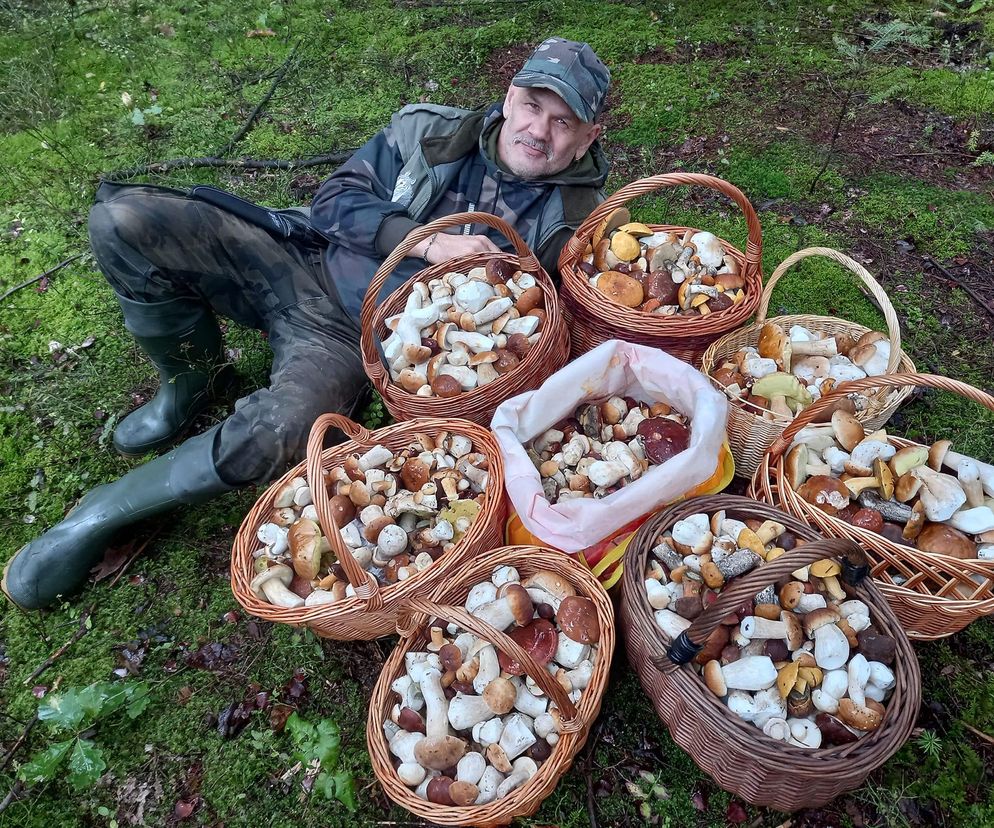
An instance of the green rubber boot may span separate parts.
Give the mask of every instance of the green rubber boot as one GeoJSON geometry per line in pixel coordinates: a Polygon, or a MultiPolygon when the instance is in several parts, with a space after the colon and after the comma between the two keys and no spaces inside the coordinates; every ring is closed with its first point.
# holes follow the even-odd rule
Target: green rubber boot
{"type": "Polygon", "coordinates": [[[224,364],[222,336],[216,321],[208,308],[196,299],[183,298],[155,303],[138,302],[118,296],[127,327],[159,372],[160,386],[153,399],[124,418],[115,429],[113,443],[118,452],[126,456],[138,456],[167,446],[181,436],[197,416],[216,397],[226,392],[235,378],[231,364],[224,364]]]}
{"type": "Polygon", "coordinates": [[[65,518],[42,535],[21,548],[7,564],[0,587],[10,600],[24,609],[38,609],[51,605],[60,596],[66,596],[79,590],[87,580],[90,570],[101,560],[115,533],[130,524],[179,506],[197,504],[234,488],[220,479],[215,468],[213,454],[214,437],[220,425],[189,439],[172,451],[136,468],[117,480],[91,490],[65,518]]]}

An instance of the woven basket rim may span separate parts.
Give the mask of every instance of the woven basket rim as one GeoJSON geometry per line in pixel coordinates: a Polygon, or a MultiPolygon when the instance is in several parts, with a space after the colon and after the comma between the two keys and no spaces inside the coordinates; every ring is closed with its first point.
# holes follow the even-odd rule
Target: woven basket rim
{"type": "MultiPolygon", "coordinates": [[[[488,459],[490,476],[487,486],[487,495],[476,520],[456,545],[427,568],[402,581],[380,586],[379,593],[384,603],[396,602],[408,593],[431,589],[433,582],[447,575],[449,569],[456,567],[465,556],[474,554],[473,549],[487,533],[488,523],[499,519],[502,532],[505,511],[503,494],[504,478],[503,462],[492,432],[469,420],[422,418],[395,424],[370,432],[370,443],[394,446],[406,443],[418,432],[434,436],[445,431],[464,433],[473,441],[474,451],[481,451],[488,459]]],[[[255,534],[257,527],[267,519],[279,490],[295,477],[306,477],[306,458],[268,486],[242,521],[233,542],[231,556],[231,586],[236,599],[245,610],[256,617],[297,626],[332,623],[340,618],[356,616],[360,627],[362,615],[367,612],[368,602],[358,597],[348,597],[335,603],[290,609],[278,607],[256,596],[249,586],[254,574],[252,553],[258,546],[255,534]]],[[[353,439],[321,451],[322,468],[329,469],[354,453],[362,453],[363,447],[353,439]]],[[[388,630],[377,635],[390,634],[388,630]]]]}
{"type": "Polygon", "coordinates": [[[436,603],[464,604],[466,595],[473,585],[489,577],[495,566],[514,565],[522,575],[541,569],[553,569],[565,576],[580,595],[590,598],[594,602],[601,625],[601,633],[592,678],[577,704],[577,718],[583,726],[577,731],[564,731],[549,757],[531,780],[502,799],[480,806],[440,806],[422,799],[396,777],[383,728],[383,720],[388,717],[393,695],[389,684],[403,672],[403,655],[428,641],[427,625],[422,623],[402,637],[386,662],[373,690],[367,718],[367,745],[375,773],[388,797],[412,813],[442,825],[505,825],[514,818],[534,813],[567,770],[588,736],[590,727],[598,715],[608,680],[616,637],[613,604],[595,577],[582,565],[560,552],[536,544],[497,547],[473,559],[449,580],[438,585],[429,599],[436,603]],[[444,596],[458,596],[456,601],[444,596]]]}
{"type": "MultiPolygon", "coordinates": [[[[751,404],[729,396],[724,388],[713,378],[713,372],[721,359],[732,353],[742,346],[737,340],[743,339],[752,345],[765,324],[774,323],[785,327],[790,324],[799,324],[801,320],[818,319],[825,325],[845,326],[862,335],[875,330],[839,317],[805,314],[784,314],[728,332],[709,346],[702,357],[700,369],[709,379],[715,387],[725,395],[731,407],[751,421],[760,421],[769,426],[776,426],[781,432],[790,421],[776,420],[765,420],[751,404]]],[[[869,403],[867,408],[856,413],[856,418],[862,421],[872,419],[888,409],[895,409],[913,393],[912,388],[892,389],[886,394],[882,393],[868,397],[869,403]]],[[[900,347],[897,370],[893,374],[917,373],[917,368],[908,354],[900,347]]]]}
{"type": "MultiPolygon", "coordinates": [[[[920,672],[910,642],[881,592],[868,578],[852,591],[872,609],[875,623],[895,639],[898,650],[893,670],[897,683],[888,701],[887,712],[880,727],[850,745],[812,750],[797,748],[772,739],[759,729],[736,716],[709,689],[690,663],[671,670],[671,676],[680,675],[687,693],[702,701],[697,708],[710,712],[735,737],[749,742],[758,761],[791,761],[792,772],[807,773],[813,776],[824,773],[832,764],[851,765],[855,754],[870,756],[884,751],[888,757],[900,747],[907,735],[900,736],[902,712],[914,711],[905,729],[909,732],[917,714],[920,695],[920,672]]],[[[665,641],[665,634],[657,627],[644,587],[645,566],[655,539],[680,518],[699,512],[711,513],[721,509],[750,518],[775,519],[806,541],[821,540],[819,533],[794,516],[766,503],[731,495],[709,495],[680,502],[652,517],[638,529],[626,551],[623,576],[623,595],[634,624],[646,632],[646,641],[665,641]]],[[[657,655],[666,656],[661,646],[657,655]]]]}

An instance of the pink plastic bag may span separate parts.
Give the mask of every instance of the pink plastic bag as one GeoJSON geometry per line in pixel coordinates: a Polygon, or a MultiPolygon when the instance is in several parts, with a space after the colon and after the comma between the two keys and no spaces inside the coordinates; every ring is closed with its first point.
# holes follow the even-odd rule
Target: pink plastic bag
{"type": "Polygon", "coordinates": [[[626,524],[678,498],[713,475],[726,437],[727,401],[700,372],[660,350],[613,339],[588,352],[552,375],[541,388],[512,397],[498,407],[490,425],[498,440],[505,463],[506,492],[526,529],[552,546],[572,553],[587,548],[626,524]],[[689,448],[662,464],[651,466],[640,478],[602,499],[583,498],[551,505],[544,496],[540,476],[523,445],[573,413],[581,402],[605,399],[612,395],[630,396],[640,400],[665,402],[690,419],[691,437],[689,448]]]}

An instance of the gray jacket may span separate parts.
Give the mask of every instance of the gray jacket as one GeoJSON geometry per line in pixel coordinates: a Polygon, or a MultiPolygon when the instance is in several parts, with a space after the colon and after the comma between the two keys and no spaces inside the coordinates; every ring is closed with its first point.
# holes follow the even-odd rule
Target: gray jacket
{"type": "MultiPolygon", "coordinates": [[[[393,116],[390,125],[376,135],[325,181],[313,201],[311,224],[331,242],[324,255],[325,278],[353,319],[358,320],[365,290],[380,264],[414,227],[452,213],[478,210],[498,215],[516,228],[553,278],[557,278],[556,263],[561,249],[576,228],[604,196],[602,190],[607,174],[607,161],[597,143],[580,159],[556,176],[538,180],[523,180],[498,165],[493,148],[503,119],[499,104],[484,111],[472,111],[428,104],[408,105],[393,116]]],[[[381,293],[381,300],[426,264],[419,259],[407,258],[397,267],[381,293]]],[[[500,249],[511,250],[511,244],[496,231],[482,224],[462,228],[462,232],[487,235],[500,249]]]]}

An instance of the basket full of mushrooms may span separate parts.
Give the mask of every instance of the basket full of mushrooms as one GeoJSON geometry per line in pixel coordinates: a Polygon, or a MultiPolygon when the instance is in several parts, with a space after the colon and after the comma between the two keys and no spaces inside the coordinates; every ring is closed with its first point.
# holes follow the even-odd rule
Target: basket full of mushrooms
{"type": "MultiPolygon", "coordinates": [[[[994,397],[963,382],[936,375],[896,374],[848,382],[801,413],[765,455],[752,481],[753,494],[818,527],[827,535],[855,540],[866,549],[873,563],[872,573],[912,639],[927,640],[952,635],[980,617],[994,613],[994,467],[987,458],[975,458],[957,451],[957,440],[941,439],[928,446],[889,434],[885,429],[872,430],[843,411],[835,411],[829,423],[818,423],[820,410],[829,408],[837,395],[866,392],[875,387],[906,389],[932,388],[955,393],[994,412],[994,397]]],[[[977,424],[992,422],[989,414],[977,424]]]]}
{"type": "Polygon", "coordinates": [[[590,572],[571,558],[543,547],[512,546],[499,548],[466,562],[430,599],[414,599],[406,605],[412,614],[397,625],[402,639],[386,663],[373,690],[367,724],[367,743],[374,770],[389,798],[438,826],[497,826],[534,813],[557,784],[585,742],[601,705],[615,645],[613,604],[590,572]]]}
{"type": "Polygon", "coordinates": [[[690,499],[651,518],[638,531],[626,551],[621,612],[629,659],[674,740],[722,787],[753,804],[789,811],[819,806],[856,787],[900,748],[911,732],[920,704],[920,673],[911,645],[890,607],[869,577],[862,550],[847,540],[822,538],[807,525],[769,506],[747,498],[719,495],[690,499]]]}
{"type": "MultiPolygon", "coordinates": [[[[764,453],[798,412],[842,382],[896,372],[915,373],[916,367],[902,349],[898,317],[885,291],[863,266],[847,256],[830,248],[812,247],[796,252],[781,263],[766,282],[753,325],[727,334],[706,349],[700,368],[731,400],[728,424],[729,439],[739,477],[752,477],[764,453]],[[888,331],[887,335],[839,318],[799,314],[767,319],[772,293],[779,280],[798,262],[811,257],[829,258],[857,277],[883,313],[888,331]]],[[[908,388],[890,388],[835,398],[835,406],[851,412],[870,430],[883,425],[912,391],[908,388]]],[[[823,417],[833,413],[825,408],[823,417]]]]}
{"type": "Polygon", "coordinates": [[[398,421],[420,416],[460,417],[486,426],[499,402],[537,386],[566,363],[569,353],[569,338],[553,283],[517,232],[500,218],[486,213],[460,213],[437,220],[414,230],[384,262],[368,286],[361,313],[361,349],[365,371],[390,412],[398,421]],[[479,253],[425,267],[378,305],[379,292],[398,264],[414,246],[434,233],[473,222],[499,229],[514,245],[515,253],[479,253]]]}
{"type": "Polygon", "coordinates": [[[583,353],[614,337],[660,349],[696,366],[707,347],[721,335],[744,324],[755,311],[762,288],[761,258],[762,240],[760,223],[747,197],[732,184],[704,174],[682,173],[648,177],[624,186],[595,209],[566,244],[559,260],[563,309],[570,332],[573,357],[583,353]],[[692,228],[632,222],[626,202],[664,188],[683,185],[706,187],[726,195],[743,211],[749,231],[745,254],[712,233],[692,228]]]}
{"type": "Polygon", "coordinates": [[[428,594],[472,558],[502,541],[506,514],[502,460],[489,430],[459,419],[417,419],[371,432],[339,414],[324,414],[315,421],[308,440],[307,459],[271,485],[245,517],[232,548],[231,578],[234,595],[247,612],[265,619],[311,629],[320,636],[341,640],[371,640],[394,632],[401,601],[428,594]],[[323,449],[325,434],[330,428],[338,428],[350,439],[335,447],[323,449]]]}

